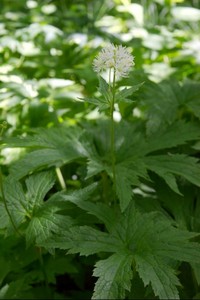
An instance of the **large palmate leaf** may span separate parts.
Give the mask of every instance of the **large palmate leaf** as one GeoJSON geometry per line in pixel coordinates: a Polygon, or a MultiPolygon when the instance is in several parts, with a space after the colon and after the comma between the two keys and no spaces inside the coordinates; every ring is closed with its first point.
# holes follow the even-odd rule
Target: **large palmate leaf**
{"type": "Polygon", "coordinates": [[[56,197],[52,197],[49,201],[50,202],[56,203],[60,202],[66,205],[67,202],[73,203],[78,207],[85,211],[89,214],[93,215],[103,222],[108,230],[112,228],[115,224],[117,219],[117,215],[113,214],[113,210],[105,204],[100,202],[96,203],[89,201],[93,192],[97,189],[97,185],[98,184],[94,183],[85,188],[73,191],[67,192],[66,191],[58,194],[56,197]]]}
{"type": "Polygon", "coordinates": [[[46,245],[51,245],[58,248],[65,249],[69,249],[68,253],[80,253],[80,255],[84,255],[88,256],[100,252],[115,252],[115,249],[121,249],[123,245],[121,241],[115,237],[111,237],[108,233],[100,232],[100,231],[88,226],[77,226],[75,227],[71,227],[65,234],[65,236],[61,235],[55,238],[56,241],[46,245]]]}
{"type": "Polygon", "coordinates": [[[142,107],[146,110],[148,119],[147,122],[147,131],[148,135],[158,130],[159,127],[163,127],[166,123],[167,124],[173,123],[176,119],[179,114],[180,117],[183,112],[183,107],[185,109],[199,118],[200,117],[199,102],[199,93],[200,87],[199,82],[190,81],[188,80],[181,84],[176,80],[166,80],[158,84],[151,82],[147,82],[138,93],[138,98],[142,100],[141,103],[142,107]]]}
{"type": "Polygon", "coordinates": [[[55,182],[55,176],[54,172],[39,172],[41,173],[37,173],[32,176],[28,177],[25,181],[27,189],[27,193],[26,196],[28,204],[28,211],[32,211],[38,208],[43,205],[43,201],[45,196],[50,189],[51,189],[55,182]]]}
{"type": "Polygon", "coordinates": [[[155,256],[154,257],[150,256],[146,256],[142,257],[137,255],[135,256],[136,264],[136,268],[145,285],[146,286],[151,283],[153,289],[156,296],[159,296],[160,299],[179,299],[179,295],[176,286],[180,286],[180,283],[176,275],[175,276],[175,271],[168,265],[166,263],[155,256]]]}
{"type": "MultiPolygon", "coordinates": [[[[155,294],[161,299],[166,299],[179,298],[178,287],[180,284],[177,275],[177,265],[173,262],[180,261],[195,263],[200,262],[200,244],[189,241],[199,234],[181,230],[176,227],[165,217],[160,213],[141,213],[136,210],[133,205],[129,205],[125,212],[116,218],[114,211],[112,218],[116,220],[110,228],[108,233],[103,232],[89,226],[72,226],[66,231],[61,232],[60,234],[44,241],[41,245],[48,247],[66,249],[70,253],[79,253],[82,255],[88,255],[101,252],[114,253],[106,259],[98,261],[95,266],[94,275],[100,278],[96,282],[93,299],[124,299],[126,292],[130,291],[134,268],[139,274],[145,285],[151,284],[155,294]]],[[[98,211],[102,208],[97,205],[97,209],[94,209],[95,204],[91,205],[87,204],[88,213],[96,215],[101,215],[98,211]]],[[[77,202],[77,206],[84,206],[84,200],[74,201],[73,199],[73,203],[77,202]]],[[[112,214],[112,210],[108,207],[109,214],[112,214]]],[[[69,194],[65,200],[69,199],[69,194]]]]}
{"type": "Polygon", "coordinates": [[[148,137],[146,141],[147,142],[146,147],[146,153],[151,153],[151,152],[163,149],[167,149],[181,145],[183,145],[190,141],[198,139],[200,136],[199,129],[199,125],[195,123],[190,122],[186,122],[182,120],[180,120],[173,123],[168,126],[159,128],[158,130],[149,136],[148,137]]]}
{"type": "Polygon", "coordinates": [[[119,252],[112,255],[108,258],[100,261],[96,263],[93,275],[99,278],[96,283],[92,299],[116,299],[116,295],[118,299],[125,299],[126,290],[130,292],[131,286],[131,281],[133,274],[131,267],[133,259],[132,255],[124,250],[123,252],[119,252]]]}
{"type": "MultiPolygon", "coordinates": [[[[133,186],[138,186],[142,180],[150,180],[149,175],[149,171],[153,171],[163,178],[171,188],[178,193],[180,193],[176,180],[176,176],[180,176],[198,186],[200,185],[200,167],[197,159],[185,155],[177,154],[169,154],[169,149],[177,146],[186,144],[188,142],[199,138],[199,129],[197,125],[192,123],[187,123],[183,121],[178,121],[176,122],[156,131],[146,138],[143,132],[137,132],[135,127],[127,123],[123,123],[116,126],[116,163],[115,167],[116,187],[116,192],[120,202],[120,206],[123,212],[130,202],[133,195],[133,186]],[[167,154],[164,155],[156,154],[156,151],[164,151],[167,147],[167,154]]],[[[102,145],[100,153],[92,147],[87,151],[89,159],[88,164],[88,178],[104,171],[113,179],[111,163],[109,159],[109,149],[107,152],[102,145]]]]}
{"type": "MultiPolygon", "coordinates": [[[[44,198],[54,183],[55,179],[54,172],[40,172],[42,173],[35,174],[25,179],[27,191],[23,190],[21,183],[9,177],[6,180],[4,186],[4,192],[6,200],[6,204],[10,215],[8,215],[3,202],[0,202],[1,219],[0,228],[9,230],[14,229],[18,231],[18,227],[25,223],[24,227],[26,236],[26,241],[28,246],[33,243],[39,243],[56,233],[60,233],[62,230],[66,230],[70,225],[75,224],[71,217],[58,213],[63,207],[61,203],[53,200],[57,198],[56,193],[50,200],[43,202],[44,198]]],[[[85,197],[94,190],[95,186],[87,189],[87,193],[85,192],[85,197]]],[[[84,194],[84,193],[77,193],[77,197],[84,194]]],[[[73,199],[76,197],[71,194],[71,198],[73,199]]],[[[64,209],[67,209],[65,204],[64,209]]]]}
{"type": "Polygon", "coordinates": [[[179,154],[175,154],[173,155],[167,155],[147,156],[145,159],[147,169],[148,169],[153,171],[163,178],[166,182],[171,188],[173,190],[178,193],[179,193],[178,186],[177,188],[176,180],[174,175],[178,175],[181,176],[186,179],[190,182],[198,186],[200,186],[200,165],[196,163],[198,162],[198,160],[194,158],[179,154]]]}
{"type": "Polygon", "coordinates": [[[30,172],[47,167],[54,166],[60,166],[76,159],[84,157],[86,155],[85,150],[80,140],[83,132],[80,128],[67,128],[59,127],[61,128],[40,129],[36,130],[34,136],[28,136],[24,138],[12,138],[5,141],[9,143],[9,147],[26,147],[34,150],[28,153],[27,153],[25,157],[13,164],[10,171],[13,177],[19,179],[26,175],[30,172]]]}
{"type": "Polygon", "coordinates": [[[26,238],[27,246],[28,246],[34,243],[39,244],[56,233],[56,234],[62,232],[60,231],[65,230],[74,223],[73,222],[72,220],[69,216],[61,215],[57,213],[57,208],[46,205],[43,205],[42,209],[38,210],[31,219],[26,230],[26,238]]]}
{"type": "MultiPolygon", "coordinates": [[[[116,164],[115,168],[116,174],[116,191],[120,201],[121,210],[125,210],[129,203],[132,197],[132,186],[138,186],[143,178],[148,181],[148,170],[154,171],[165,180],[174,191],[179,192],[175,176],[179,175],[182,176],[194,184],[198,185],[199,167],[196,160],[176,155],[174,156],[166,155],[162,157],[152,156],[145,155],[158,151],[173,148],[199,138],[199,127],[194,123],[187,123],[183,121],[177,121],[175,122],[153,131],[151,135],[145,136],[145,132],[135,125],[123,122],[116,124],[116,164]]],[[[109,138],[108,134],[109,130],[109,122],[100,121],[92,130],[88,125],[85,131],[73,128],[64,128],[66,127],[45,129],[36,131],[35,135],[24,138],[14,139],[8,142],[13,146],[25,146],[33,150],[28,153],[11,167],[11,174],[16,178],[20,178],[32,171],[53,166],[61,166],[72,161],[84,158],[88,158],[87,171],[87,178],[106,171],[109,176],[113,178],[111,163],[109,138]]]]}
{"type": "Polygon", "coordinates": [[[200,83],[196,81],[186,80],[183,85],[181,91],[182,91],[182,95],[181,104],[182,104],[191,112],[197,117],[200,118],[200,110],[199,97],[200,83]]]}
{"type": "Polygon", "coordinates": [[[33,243],[39,244],[54,233],[58,233],[66,229],[74,223],[71,217],[57,213],[63,208],[59,206],[59,204],[52,201],[44,201],[44,198],[55,183],[55,175],[53,171],[45,171],[34,174],[27,178],[25,182],[26,190],[23,189],[22,184],[14,179],[10,176],[7,178],[4,184],[4,191],[7,208],[9,212],[9,216],[5,214],[7,213],[5,208],[1,202],[0,209],[3,214],[4,221],[6,221],[4,224],[0,223],[0,227],[10,229],[14,226],[16,231],[22,224],[26,224],[25,227],[26,241],[28,246],[33,243]]]}
{"type": "Polygon", "coordinates": [[[146,126],[147,128],[147,134],[150,135],[154,132],[158,130],[158,128],[162,127],[166,124],[172,123],[175,121],[179,104],[178,98],[180,97],[181,93],[179,84],[175,81],[164,81],[158,84],[151,82],[145,84],[141,90],[141,95],[139,92],[139,97],[142,101],[142,105],[147,112],[147,116],[148,118],[146,126]]]}

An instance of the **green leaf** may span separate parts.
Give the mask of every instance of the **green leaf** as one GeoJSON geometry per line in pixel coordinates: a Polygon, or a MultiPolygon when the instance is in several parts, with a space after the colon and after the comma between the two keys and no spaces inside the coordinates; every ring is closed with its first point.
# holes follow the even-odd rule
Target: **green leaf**
{"type": "Polygon", "coordinates": [[[133,103],[133,100],[129,99],[128,97],[130,96],[141,87],[144,83],[144,82],[133,86],[129,88],[125,88],[117,93],[116,96],[116,102],[119,103],[124,103],[122,102],[129,103],[133,103]]]}
{"type": "MultiPolygon", "coordinates": [[[[56,212],[57,209],[53,207],[48,207],[47,205],[43,205],[42,209],[41,209],[34,215],[29,224],[26,231],[26,238],[27,246],[29,246],[34,243],[38,244],[36,245],[41,245],[45,240],[50,238],[54,235],[52,234],[57,234],[63,231],[63,230],[67,230],[69,226],[72,226],[73,222],[71,218],[67,216],[61,215],[57,213],[56,212]]],[[[44,243],[44,247],[46,246],[44,243]]]]}
{"type": "Polygon", "coordinates": [[[161,299],[167,299],[178,298],[178,292],[176,286],[180,285],[176,275],[176,271],[171,264],[171,260],[191,262],[200,260],[200,245],[189,241],[199,234],[193,233],[179,229],[173,226],[169,220],[164,217],[159,213],[139,213],[132,205],[127,208],[113,233],[123,240],[127,247],[134,257],[136,264],[136,268],[145,285],[149,284],[151,282],[154,292],[161,299]]]}
{"type": "Polygon", "coordinates": [[[95,175],[96,175],[105,170],[107,170],[109,174],[110,174],[108,166],[104,163],[102,161],[97,155],[95,159],[95,157],[90,157],[90,160],[88,161],[87,168],[87,177],[86,177],[87,179],[95,175]]]}
{"type": "Polygon", "coordinates": [[[43,129],[36,131],[35,137],[28,137],[24,139],[13,140],[13,146],[19,147],[25,146],[35,148],[34,151],[27,153],[26,155],[11,166],[10,172],[15,179],[19,179],[30,173],[30,172],[53,166],[61,166],[74,160],[74,159],[81,158],[85,157],[86,153],[84,147],[80,141],[83,131],[79,128],[74,129],[61,127],[62,128],[55,128],[43,129]]]}
{"type": "Polygon", "coordinates": [[[43,203],[44,198],[47,193],[53,186],[55,182],[55,172],[51,171],[49,172],[41,172],[32,176],[28,177],[25,182],[26,183],[27,191],[26,197],[28,201],[29,205],[29,210],[32,210],[42,205],[43,203]]]}
{"type": "Polygon", "coordinates": [[[125,299],[126,291],[130,291],[131,287],[131,281],[133,274],[131,268],[133,257],[128,253],[124,252],[114,254],[108,258],[104,260],[98,261],[95,266],[95,269],[93,275],[99,277],[95,285],[94,292],[92,299],[125,299]]]}
{"type": "Polygon", "coordinates": [[[75,204],[76,205],[80,208],[95,216],[105,224],[108,230],[111,230],[116,222],[116,216],[112,209],[106,205],[102,203],[94,203],[90,201],[87,201],[91,195],[96,189],[98,184],[94,183],[85,188],[66,193],[66,192],[62,193],[60,196],[60,200],[64,199],[64,202],[68,201],[75,204]]]}
{"type": "MultiPolygon", "coordinates": [[[[36,174],[34,174],[27,178],[25,182],[27,191],[24,191],[22,184],[15,179],[11,175],[6,178],[4,184],[4,192],[7,205],[12,220],[10,224],[11,225],[7,224],[8,228],[12,228],[14,222],[14,226],[18,227],[23,223],[27,222],[27,219],[31,219],[36,210],[43,205],[43,201],[46,194],[52,187],[54,183],[55,179],[54,172],[50,171],[51,172],[43,172],[36,174]]],[[[3,211],[5,217],[5,210],[2,206],[3,211]]]]}
{"type": "Polygon", "coordinates": [[[111,88],[104,78],[100,76],[99,77],[99,91],[104,97],[108,104],[110,102],[111,96],[111,88]]]}
{"type": "Polygon", "coordinates": [[[50,149],[46,148],[48,149],[36,150],[26,154],[25,157],[22,158],[11,166],[10,172],[14,178],[19,179],[27,175],[31,172],[40,170],[42,168],[48,168],[54,166],[60,166],[65,163],[64,162],[64,154],[58,149],[50,149]]]}
{"type": "Polygon", "coordinates": [[[103,97],[99,98],[101,99],[91,98],[80,98],[83,100],[87,102],[98,106],[99,110],[102,111],[108,109],[110,106],[110,100],[112,96],[111,93],[111,88],[104,78],[100,76],[99,77],[99,91],[103,97]]]}
{"type": "Polygon", "coordinates": [[[24,293],[26,296],[26,292],[30,290],[30,285],[28,285],[25,279],[25,276],[21,277],[23,278],[19,278],[10,282],[9,284],[5,284],[0,290],[0,299],[24,299],[22,298],[24,293]]]}
{"type": "Polygon", "coordinates": [[[147,82],[141,90],[141,94],[139,90],[139,98],[142,99],[142,106],[146,109],[147,113],[147,125],[146,123],[147,131],[147,135],[151,135],[154,131],[155,132],[161,127],[165,126],[167,124],[173,123],[176,119],[177,115],[177,111],[179,106],[179,98],[183,97],[182,96],[180,84],[175,80],[167,80],[158,84],[151,82],[147,82]]]}
{"type": "Polygon", "coordinates": [[[139,177],[148,178],[148,177],[145,166],[143,162],[140,158],[136,157],[135,158],[129,159],[117,164],[115,169],[116,173],[116,192],[119,198],[121,211],[123,212],[126,209],[130,202],[133,195],[132,186],[134,185],[138,185],[140,184],[139,177]]]}
{"type": "Polygon", "coordinates": [[[68,253],[80,253],[80,255],[84,255],[88,256],[100,252],[115,252],[116,249],[121,249],[122,245],[121,241],[116,238],[117,237],[112,237],[107,233],[102,232],[98,230],[88,226],[75,226],[68,229],[68,231],[63,232],[61,236],[56,236],[51,240],[45,242],[44,245],[47,245],[49,247],[64,249],[69,249],[68,253]]]}
{"type": "MultiPolygon", "coordinates": [[[[15,226],[16,227],[17,227],[26,221],[26,217],[28,214],[27,203],[26,199],[21,183],[20,183],[10,176],[9,176],[5,179],[4,184],[4,193],[8,209],[13,222],[15,226]]],[[[10,229],[12,228],[12,224],[10,222],[10,229]]]]}
{"type": "Polygon", "coordinates": [[[175,271],[167,264],[154,255],[145,255],[141,256],[135,255],[136,266],[136,270],[137,270],[144,283],[145,287],[146,286],[150,283],[151,283],[153,289],[156,296],[157,296],[161,299],[179,299],[179,295],[176,286],[180,286],[180,283],[178,279],[175,274],[175,271]]]}
{"type": "Polygon", "coordinates": [[[182,89],[182,104],[186,106],[187,109],[191,112],[198,118],[200,119],[200,110],[199,95],[200,85],[198,81],[194,81],[190,80],[187,79],[183,84],[182,89]]]}
{"type": "MultiPolygon", "coordinates": [[[[4,229],[7,228],[7,227],[9,223],[9,218],[6,210],[5,207],[4,203],[2,202],[0,202],[0,217],[1,215],[0,222],[0,229],[4,229]]],[[[2,201],[2,199],[0,200],[2,201]]]]}
{"type": "MultiPolygon", "coordinates": [[[[166,147],[170,148],[185,144],[187,141],[199,138],[199,126],[192,123],[186,123],[183,121],[177,121],[149,135],[146,140],[142,132],[138,133],[135,127],[123,122],[116,126],[116,164],[115,168],[116,176],[116,189],[117,195],[120,201],[120,207],[123,212],[130,202],[133,195],[132,187],[140,185],[142,178],[149,180],[147,170],[154,171],[166,181],[173,191],[180,194],[180,192],[176,182],[176,174],[199,186],[200,171],[197,162],[194,158],[178,154],[172,155],[166,155],[144,156],[149,153],[160,150],[165,149],[166,147]]],[[[112,171],[108,155],[109,149],[103,149],[99,155],[91,145],[90,150],[87,150],[89,156],[88,167],[88,178],[97,174],[105,170],[112,179],[112,171]]]]}
{"type": "Polygon", "coordinates": [[[102,111],[107,109],[111,106],[110,105],[107,100],[103,99],[104,98],[99,99],[93,98],[82,98],[84,99],[80,98],[83,100],[94,105],[98,106],[99,110],[102,111]]]}
{"type": "MultiPolygon", "coordinates": [[[[160,213],[155,212],[147,213],[141,213],[135,209],[133,202],[127,208],[124,213],[121,214],[110,228],[110,232],[106,233],[89,226],[74,226],[70,222],[67,230],[60,231],[51,237],[42,242],[45,246],[54,248],[67,249],[69,253],[79,253],[86,256],[101,252],[114,253],[105,260],[97,262],[94,276],[99,277],[96,284],[93,298],[105,299],[123,299],[125,296],[125,291],[130,291],[130,283],[132,276],[133,261],[135,260],[136,268],[145,285],[151,283],[156,296],[160,298],[178,298],[178,291],[176,287],[180,285],[176,274],[176,270],[174,262],[178,261],[195,262],[200,262],[200,245],[194,242],[190,242],[190,239],[197,237],[199,234],[179,229],[167,218],[160,213]]],[[[97,205],[96,211],[94,202],[90,207],[87,200],[86,205],[95,215],[101,215],[99,211],[101,207],[97,205]]],[[[72,196],[71,200],[79,205],[84,206],[84,199],[82,202],[72,196]]]]}
{"type": "Polygon", "coordinates": [[[197,164],[198,160],[192,157],[189,157],[185,155],[181,154],[173,154],[169,155],[162,155],[150,156],[145,158],[146,168],[156,173],[163,178],[166,182],[171,188],[173,190],[178,193],[180,193],[177,186],[174,174],[180,176],[184,178],[190,182],[198,186],[200,186],[200,166],[197,164]]]}
{"type": "Polygon", "coordinates": [[[182,120],[179,120],[167,126],[164,126],[160,128],[155,132],[152,134],[148,136],[145,149],[147,154],[148,153],[163,149],[167,149],[178,146],[179,145],[183,145],[188,141],[195,140],[199,139],[200,132],[199,131],[199,125],[194,123],[190,122],[187,123],[182,120]]]}

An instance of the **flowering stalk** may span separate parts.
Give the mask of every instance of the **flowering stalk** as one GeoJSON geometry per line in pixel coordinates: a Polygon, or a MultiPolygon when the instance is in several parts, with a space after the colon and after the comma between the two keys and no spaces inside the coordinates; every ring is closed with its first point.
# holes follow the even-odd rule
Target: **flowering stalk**
{"type": "Polygon", "coordinates": [[[116,183],[115,160],[115,126],[113,114],[114,114],[114,109],[116,98],[116,78],[127,77],[127,76],[131,69],[134,64],[133,57],[125,47],[121,46],[114,46],[112,43],[103,48],[97,57],[95,58],[93,63],[94,71],[98,73],[108,70],[109,72],[110,102],[109,100],[110,106],[110,141],[111,157],[112,165],[113,183],[114,191],[116,191],[116,183]]]}
{"type": "MultiPolygon", "coordinates": [[[[110,138],[111,156],[112,164],[113,182],[113,186],[115,192],[116,190],[116,180],[115,163],[115,128],[114,117],[114,113],[115,95],[115,81],[116,73],[114,69],[113,76],[112,93],[111,105],[110,106],[110,115],[111,121],[110,128],[110,138]]],[[[111,82],[109,82],[110,87],[111,86],[111,82]]]]}

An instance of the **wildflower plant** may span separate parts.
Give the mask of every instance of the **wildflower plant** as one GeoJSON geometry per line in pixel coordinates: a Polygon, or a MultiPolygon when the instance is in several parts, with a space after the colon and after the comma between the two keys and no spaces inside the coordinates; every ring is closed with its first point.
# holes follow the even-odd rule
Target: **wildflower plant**
{"type": "MultiPolygon", "coordinates": [[[[14,272],[6,269],[8,280],[15,277],[15,273],[25,253],[29,253],[28,259],[19,271],[20,278],[27,269],[35,267],[29,275],[22,278],[23,282],[16,279],[12,294],[12,285],[4,284],[0,290],[1,296],[5,298],[26,298],[33,299],[32,286],[38,283],[31,281],[39,273],[38,277],[42,279],[47,290],[45,298],[57,298],[57,294],[52,295],[51,288],[56,281],[56,272],[67,273],[79,283],[82,272],[90,265],[94,266],[93,275],[97,279],[94,288],[90,293],[91,299],[131,299],[142,298],[179,299],[181,288],[179,273],[182,262],[190,264],[191,272],[198,284],[199,278],[200,250],[199,239],[199,224],[200,200],[198,194],[200,183],[200,167],[197,159],[191,153],[190,147],[186,145],[199,139],[199,125],[192,121],[187,123],[184,119],[176,119],[180,114],[179,105],[186,105],[189,111],[194,110],[194,118],[196,111],[194,103],[199,95],[199,83],[185,83],[181,85],[173,81],[157,84],[150,82],[119,88],[121,79],[129,76],[134,67],[134,58],[126,47],[110,44],[103,48],[93,61],[93,67],[98,76],[100,97],[83,99],[89,103],[98,106],[99,110],[106,113],[101,120],[90,121],[85,119],[70,126],[62,124],[45,128],[36,128],[22,137],[4,138],[2,147],[21,147],[27,149],[25,155],[10,164],[8,174],[0,174],[0,230],[10,237],[16,235],[20,241],[14,241],[13,249],[21,249],[14,265],[14,272]],[[146,105],[147,115],[146,120],[133,121],[126,119],[116,123],[114,119],[115,105],[127,104],[132,106],[134,100],[140,101],[140,96],[146,105]],[[109,72],[107,82],[100,74],[105,71],[109,72]],[[77,259],[78,254],[82,256],[91,256],[88,260],[77,259]],[[180,154],[179,149],[184,145],[188,150],[180,154]],[[191,94],[189,102],[182,94],[191,94]],[[38,272],[38,260],[43,274],[38,272]],[[21,297],[21,286],[26,293],[21,297]],[[51,265],[55,266],[55,272],[50,269],[51,265]],[[79,180],[72,181],[73,176],[79,180]],[[134,96],[135,90],[139,94],[134,96]],[[157,123],[153,123],[152,116],[157,123]]],[[[10,240],[5,241],[1,239],[0,245],[10,244],[10,240]]],[[[0,135],[3,131],[5,124],[0,127],[0,135]]],[[[8,263],[4,259],[0,263],[8,263]]],[[[2,281],[7,278],[5,273],[2,281]]]]}
{"type": "Polygon", "coordinates": [[[115,130],[114,113],[114,109],[116,101],[116,79],[119,79],[123,77],[127,77],[134,65],[134,58],[126,47],[119,45],[108,44],[104,47],[93,61],[93,65],[94,71],[100,75],[104,71],[108,71],[109,76],[108,77],[108,86],[102,77],[100,77],[100,85],[105,87],[102,89],[103,95],[105,91],[105,99],[110,109],[110,143],[112,167],[112,171],[114,192],[115,194],[116,186],[115,161],[115,130]]]}

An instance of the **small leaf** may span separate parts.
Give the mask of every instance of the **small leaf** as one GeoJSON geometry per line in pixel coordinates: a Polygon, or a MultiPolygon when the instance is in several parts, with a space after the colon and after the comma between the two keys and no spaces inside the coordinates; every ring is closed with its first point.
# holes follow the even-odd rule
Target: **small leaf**
{"type": "Polygon", "coordinates": [[[129,88],[125,88],[117,93],[116,96],[116,102],[119,103],[123,102],[128,103],[133,103],[134,101],[129,99],[128,97],[130,96],[141,87],[144,83],[143,81],[142,83],[135,85],[129,88]]]}
{"type": "Polygon", "coordinates": [[[83,100],[87,102],[95,105],[98,106],[99,110],[102,111],[107,109],[111,106],[110,105],[107,100],[102,99],[104,98],[99,99],[93,98],[80,98],[83,100]]]}
{"type": "Polygon", "coordinates": [[[106,101],[108,102],[106,103],[109,103],[111,98],[111,88],[104,78],[100,76],[99,77],[99,92],[104,96],[106,101]]]}

